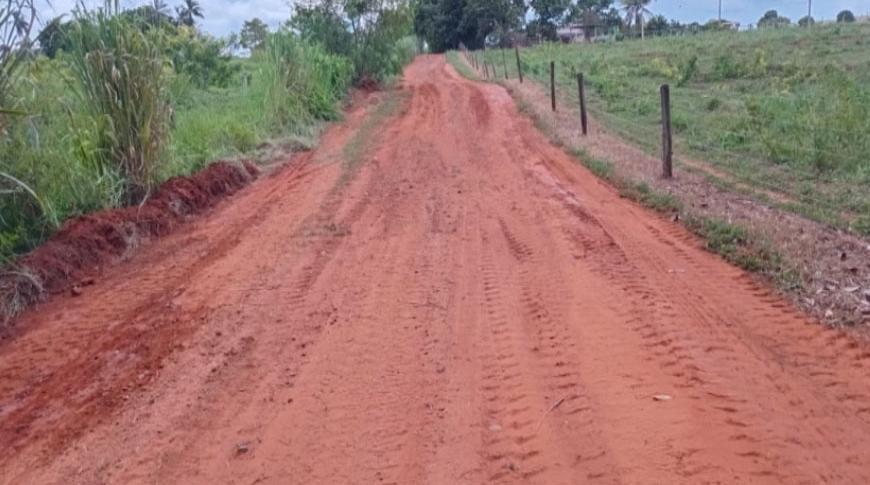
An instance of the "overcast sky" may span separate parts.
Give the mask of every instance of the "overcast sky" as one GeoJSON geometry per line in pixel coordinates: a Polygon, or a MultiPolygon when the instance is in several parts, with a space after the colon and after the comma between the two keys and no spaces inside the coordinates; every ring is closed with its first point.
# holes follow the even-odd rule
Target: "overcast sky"
{"type": "MultiPolygon", "coordinates": [[[[290,16],[292,0],[201,0],[205,18],[200,21],[200,27],[210,33],[220,36],[239,30],[244,20],[259,17],[274,28],[290,16]]],[[[807,0],[722,0],[724,18],[740,22],[743,26],[756,23],[766,10],[773,9],[795,21],[807,13],[807,0]]],[[[702,23],[717,16],[718,0],[653,0],[650,8],[654,13],[685,22],[697,21],[702,23]]],[[[867,15],[870,10],[870,0],[813,0],[813,14],[816,19],[832,19],[842,9],[851,9],[857,15],[867,15]]],[[[55,15],[67,12],[76,4],[76,0],[51,0],[50,4],[43,0],[37,0],[43,3],[40,13],[42,20],[50,19],[55,15]]],[[[133,7],[150,2],[149,0],[121,0],[124,7],[133,7]]],[[[102,5],[102,1],[85,0],[86,5],[102,5]]],[[[181,1],[166,0],[169,5],[173,6],[181,1]]]]}

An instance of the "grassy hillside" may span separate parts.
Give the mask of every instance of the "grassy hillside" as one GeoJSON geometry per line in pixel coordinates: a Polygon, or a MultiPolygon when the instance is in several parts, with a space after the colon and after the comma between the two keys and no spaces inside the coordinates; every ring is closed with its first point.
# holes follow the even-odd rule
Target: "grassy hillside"
{"type": "MultiPolygon", "coordinates": [[[[576,72],[583,72],[587,80],[591,113],[607,127],[650,151],[659,149],[660,117],[659,85],[671,84],[677,157],[706,161],[717,168],[709,175],[719,184],[735,183],[756,188],[763,194],[781,193],[772,201],[813,218],[870,235],[870,36],[870,25],[858,25],[794,28],[738,33],[714,33],[681,37],[667,37],[593,45],[541,45],[522,51],[524,70],[534,81],[549,83],[549,61],[556,61],[558,93],[564,102],[576,103],[576,72]]],[[[489,55],[501,72],[502,54],[491,50],[489,55]]]]}

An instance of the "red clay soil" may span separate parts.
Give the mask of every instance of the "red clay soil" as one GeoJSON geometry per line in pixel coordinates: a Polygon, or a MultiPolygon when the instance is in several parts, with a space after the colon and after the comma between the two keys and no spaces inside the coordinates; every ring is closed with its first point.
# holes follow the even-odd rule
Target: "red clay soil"
{"type": "Polygon", "coordinates": [[[503,88],[463,80],[438,56],[422,56],[407,69],[400,93],[406,104],[366,141],[361,168],[348,175],[344,148],[367,118],[368,106],[358,108],[325,134],[320,148],[270,178],[258,182],[212,212],[142,250],[76,298],[60,295],[21,317],[22,335],[0,345],[0,479],[1,483],[480,484],[870,483],[870,347],[808,320],[746,274],[703,250],[702,243],[673,223],[627,201],[549,143],[521,116],[503,88]]]}
{"type": "MultiPolygon", "coordinates": [[[[44,244],[16,262],[14,271],[0,272],[0,298],[13,298],[17,295],[29,295],[29,300],[21,303],[32,303],[42,296],[42,292],[59,293],[85,280],[101,267],[127,255],[144,240],[165,235],[191,215],[199,213],[250,183],[259,173],[257,167],[247,161],[242,163],[216,162],[189,177],[176,177],[168,180],[160,186],[154,195],[138,206],[96,212],[70,220],[44,244]]],[[[10,308],[16,305],[7,302],[1,307],[10,308]]]]}

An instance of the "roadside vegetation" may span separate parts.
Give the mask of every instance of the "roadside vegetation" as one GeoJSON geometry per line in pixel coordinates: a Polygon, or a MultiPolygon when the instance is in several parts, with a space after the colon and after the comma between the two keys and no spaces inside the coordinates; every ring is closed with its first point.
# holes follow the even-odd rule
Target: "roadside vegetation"
{"type": "MultiPolygon", "coordinates": [[[[700,160],[701,164],[688,163],[684,169],[703,169],[707,162],[715,169],[706,173],[719,184],[747,186],[772,203],[814,219],[864,235],[870,234],[870,138],[870,58],[867,54],[870,41],[870,24],[841,23],[802,28],[767,29],[750,32],[714,32],[696,35],[648,38],[644,41],[610,42],[587,45],[542,44],[522,51],[522,64],[527,76],[549,87],[549,61],[556,62],[556,83],[563,102],[576,103],[576,74],[582,72],[586,79],[590,113],[612,131],[653,153],[661,145],[659,85],[670,84],[677,159],[700,160]]],[[[501,55],[495,48],[488,53],[490,61],[501,66],[501,55]]]]}
{"type": "MultiPolygon", "coordinates": [[[[537,129],[546,135],[553,143],[562,147],[591,172],[619,191],[620,196],[629,199],[675,220],[680,220],[686,228],[703,239],[708,250],[721,256],[733,264],[747,270],[765,275],[780,288],[787,290],[799,288],[801,284],[799,273],[790,266],[770,241],[763,235],[722,218],[697,214],[683,203],[679,196],[651,186],[646,182],[636,180],[618,170],[612,161],[595,157],[581,146],[569,146],[542,112],[549,110],[549,106],[544,110],[535,107],[515,91],[511,91],[520,111],[533,121],[537,129]]],[[[481,79],[457,51],[451,51],[446,54],[448,60],[460,74],[471,80],[481,79]]]]}
{"type": "Polygon", "coordinates": [[[356,2],[325,2],[297,6],[293,16],[275,32],[257,18],[246,21],[240,33],[220,40],[197,29],[197,21],[206,13],[196,0],[186,0],[173,11],[161,0],[126,11],[111,3],[96,11],[81,10],[37,26],[34,6],[27,0],[18,0],[0,15],[0,42],[0,152],[0,263],[8,262],[51,236],[67,219],[99,209],[142,204],[165,179],[194,172],[217,158],[241,156],[268,140],[290,138],[309,144],[323,123],[340,117],[340,104],[353,84],[371,87],[390,82],[415,55],[411,9],[406,3],[356,2]]]}

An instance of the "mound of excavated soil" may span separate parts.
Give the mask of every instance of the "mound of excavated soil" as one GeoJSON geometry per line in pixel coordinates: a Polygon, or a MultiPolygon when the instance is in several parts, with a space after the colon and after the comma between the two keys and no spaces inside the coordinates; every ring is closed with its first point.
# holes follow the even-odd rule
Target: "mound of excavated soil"
{"type": "Polygon", "coordinates": [[[213,163],[204,169],[190,176],[169,179],[159,187],[156,193],[141,205],[101,211],[71,219],[45,243],[20,259],[11,267],[0,271],[0,322],[6,322],[45,295],[65,291],[87,280],[88,276],[105,264],[113,262],[127,255],[144,240],[165,235],[189,217],[210,207],[223,198],[234,193],[251,182],[259,173],[257,167],[247,161],[240,164],[220,161],[213,163]]]}

